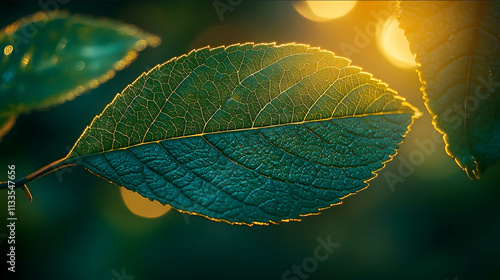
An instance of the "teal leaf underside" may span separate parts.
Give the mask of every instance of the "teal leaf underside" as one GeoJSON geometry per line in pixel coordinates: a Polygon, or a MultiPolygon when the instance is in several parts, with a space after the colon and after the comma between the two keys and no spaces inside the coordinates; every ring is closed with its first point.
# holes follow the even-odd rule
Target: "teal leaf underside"
{"type": "Polygon", "coordinates": [[[80,164],[95,174],[105,174],[110,181],[135,191],[144,196],[179,209],[222,220],[249,224],[253,223],[297,219],[304,215],[315,213],[320,209],[339,203],[341,199],[366,187],[366,181],[376,176],[373,172],[383,167],[383,163],[396,153],[397,143],[401,142],[411,119],[408,115],[388,115],[346,118],[283,126],[168,140],[117,150],[111,153],[101,153],[85,157],[80,164]]]}
{"type": "Polygon", "coordinates": [[[107,180],[182,211],[237,224],[265,224],[298,219],[340,202],[345,197],[367,187],[366,182],[376,176],[374,172],[381,168],[395,153],[417,111],[383,83],[356,67],[349,65],[350,61],[326,51],[297,44],[277,45],[271,44],[239,44],[226,47],[200,49],[160,65],[140,77],[115,98],[84,132],[65,160],[75,162],[107,180]]]}

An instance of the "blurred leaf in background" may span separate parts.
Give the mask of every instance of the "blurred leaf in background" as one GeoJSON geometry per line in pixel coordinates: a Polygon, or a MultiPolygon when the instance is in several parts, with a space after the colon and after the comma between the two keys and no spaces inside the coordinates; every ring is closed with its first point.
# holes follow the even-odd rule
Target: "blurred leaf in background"
{"type": "Polygon", "coordinates": [[[433,116],[433,123],[436,129],[442,133],[446,144],[446,151],[467,174],[471,178],[480,178],[483,172],[500,160],[500,1],[401,1],[399,5],[398,16],[418,65],[418,71],[428,110],[433,116]]]}
{"type": "Polygon", "coordinates": [[[96,87],[114,76],[116,71],[121,70],[128,65],[137,57],[137,53],[148,46],[156,47],[160,42],[160,38],[145,32],[132,25],[106,19],[98,19],[81,15],[71,15],[65,12],[45,12],[41,11],[33,15],[22,18],[6,27],[0,31],[0,48],[3,52],[0,64],[0,115],[3,123],[0,133],[0,140],[12,125],[16,115],[71,100],[85,91],[96,87]],[[9,122],[3,122],[4,119],[9,119],[9,122]]]}

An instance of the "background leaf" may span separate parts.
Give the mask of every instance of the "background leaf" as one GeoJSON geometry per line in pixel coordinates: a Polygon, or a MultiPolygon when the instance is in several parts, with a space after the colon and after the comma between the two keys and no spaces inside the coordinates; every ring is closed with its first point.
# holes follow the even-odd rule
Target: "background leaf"
{"type": "Polygon", "coordinates": [[[500,68],[500,1],[435,1],[423,2],[401,1],[399,5],[398,15],[400,27],[404,29],[412,51],[415,55],[426,105],[433,118],[433,124],[444,136],[447,152],[470,177],[480,178],[481,174],[500,159],[500,77],[498,72],[500,68]]]}
{"type": "Polygon", "coordinates": [[[1,141],[4,135],[7,134],[15,123],[16,117],[16,115],[0,115],[0,141],[1,141]]]}
{"type": "Polygon", "coordinates": [[[31,16],[23,18],[0,30],[0,48],[3,52],[0,64],[0,115],[7,117],[35,109],[40,109],[72,99],[89,89],[94,88],[114,76],[115,71],[123,69],[136,58],[137,52],[143,50],[147,45],[156,46],[160,43],[160,38],[144,32],[133,26],[105,19],[95,19],[90,17],[78,15],[70,15],[64,12],[39,12],[31,16]]]}
{"type": "Polygon", "coordinates": [[[137,192],[144,196],[172,206],[179,210],[233,223],[264,224],[299,218],[338,203],[344,198],[366,187],[366,183],[391,157],[402,140],[417,111],[387,86],[359,68],[349,65],[350,61],[326,51],[304,45],[245,44],[211,49],[203,48],[159,65],[140,77],[115,98],[84,132],[64,162],[78,164],[116,184],[137,192]]]}

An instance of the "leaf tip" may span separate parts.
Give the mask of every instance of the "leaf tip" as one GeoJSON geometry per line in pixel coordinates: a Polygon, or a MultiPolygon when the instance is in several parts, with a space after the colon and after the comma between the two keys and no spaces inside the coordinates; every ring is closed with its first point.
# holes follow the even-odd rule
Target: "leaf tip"
{"type": "Polygon", "coordinates": [[[419,111],[415,106],[414,108],[415,112],[414,116],[415,118],[419,118],[419,117],[423,116],[423,112],[419,111]]]}

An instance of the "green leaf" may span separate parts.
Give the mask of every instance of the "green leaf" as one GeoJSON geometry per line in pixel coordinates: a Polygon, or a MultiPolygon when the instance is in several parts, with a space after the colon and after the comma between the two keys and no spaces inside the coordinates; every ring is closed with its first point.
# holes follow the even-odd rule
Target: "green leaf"
{"type": "Polygon", "coordinates": [[[433,118],[434,127],[442,133],[446,144],[446,151],[469,176],[479,178],[486,169],[495,164],[500,158],[500,74],[500,1],[430,1],[426,2],[414,1],[403,1],[399,3],[398,15],[400,27],[404,29],[412,51],[415,55],[426,105],[433,118]]]}
{"type": "Polygon", "coordinates": [[[215,48],[203,48],[161,64],[141,76],[114,99],[83,133],[66,158],[27,177],[26,182],[51,170],[70,164],[77,164],[109,181],[184,212],[201,215],[214,220],[246,225],[294,220],[340,203],[342,199],[365,188],[374,175],[394,154],[418,111],[406,102],[385,84],[350,64],[349,60],[335,55],[331,52],[298,44],[277,45],[248,43],[215,48]]]}
{"type": "Polygon", "coordinates": [[[12,115],[61,103],[74,98],[87,90],[95,87],[113,77],[116,71],[124,68],[136,58],[137,52],[143,49],[148,45],[157,46],[161,40],[157,37],[144,32],[133,26],[105,19],[94,19],[86,16],[70,15],[64,12],[54,12],[50,13],[40,12],[29,17],[23,18],[0,30],[0,57],[0,115],[12,115]]]}

